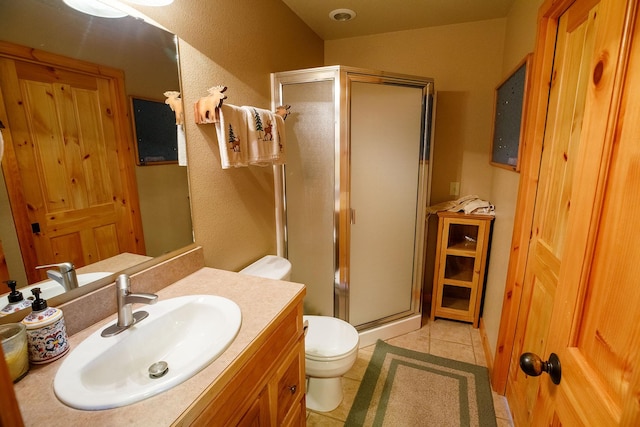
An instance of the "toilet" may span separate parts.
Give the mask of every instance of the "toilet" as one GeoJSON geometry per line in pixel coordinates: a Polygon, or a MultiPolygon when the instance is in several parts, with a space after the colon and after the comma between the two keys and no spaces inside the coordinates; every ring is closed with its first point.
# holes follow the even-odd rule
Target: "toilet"
{"type": "MultiPolygon", "coordinates": [[[[327,316],[303,315],[305,329],[305,371],[307,379],[306,398],[306,405],[308,409],[320,412],[329,412],[338,407],[343,398],[342,383],[342,377],[353,365],[357,358],[359,339],[358,331],[350,324],[340,319],[327,316]]],[[[291,264],[287,259],[272,255],[267,255],[240,271],[239,273],[261,277],[282,280],[290,280],[291,264]]]]}

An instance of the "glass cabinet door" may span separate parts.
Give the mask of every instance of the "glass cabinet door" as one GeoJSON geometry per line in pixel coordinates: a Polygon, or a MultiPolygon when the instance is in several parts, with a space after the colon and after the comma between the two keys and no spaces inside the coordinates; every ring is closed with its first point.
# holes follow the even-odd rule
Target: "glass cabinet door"
{"type": "Polygon", "coordinates": [[[434,290],[431,318],[440,317],[471,322],[477,327],[480,302],[482,295],[490,222],[494,217],[440,212],[439,226],[437,264],[435,269],[434,290]]]}

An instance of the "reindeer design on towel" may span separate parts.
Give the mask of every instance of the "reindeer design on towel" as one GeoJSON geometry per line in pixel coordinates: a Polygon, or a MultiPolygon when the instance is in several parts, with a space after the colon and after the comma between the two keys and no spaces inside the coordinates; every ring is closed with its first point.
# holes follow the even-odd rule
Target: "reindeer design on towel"
{"type": "Polygon", "coordinates": [[[218,120],[216,116],[216,109],[220,108],[224,99],[228,97],[223,93],[227,90],[227,86],[218,85],[220,86],[214,86],[208,89],[209,95],[196,101],[194,108],[195,110],[196,124],[216,123],[218,120]]]}
{"type": "Polygon", "coordinates": [[[233,152],[239,152],[241,151],[240,144],[240,138],[236,137],[231,124],[229,124],[229,130],[228,137],[229,149],[233,152]]]}
{"type": "Polygon", "coordinates": [[[270,120],[264,128],[264,132],[263,141],[272,141],[273,139],[273,132],[272,134],[273,125],[271,121],[270,120]]]}

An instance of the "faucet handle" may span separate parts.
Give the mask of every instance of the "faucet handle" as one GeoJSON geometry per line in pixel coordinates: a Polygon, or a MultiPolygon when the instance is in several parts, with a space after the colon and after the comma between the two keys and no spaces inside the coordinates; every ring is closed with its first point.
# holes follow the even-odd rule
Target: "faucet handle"
{"type": "Polygon", "coordinates": [[[63,262],[61,263],[56,263],[44,265],[37,266],[34,268],[38,269],[51,268],[57,268],[59,269],[61,273],[67,273],[74,270],[75,268],[72,262],[63,262]]]}

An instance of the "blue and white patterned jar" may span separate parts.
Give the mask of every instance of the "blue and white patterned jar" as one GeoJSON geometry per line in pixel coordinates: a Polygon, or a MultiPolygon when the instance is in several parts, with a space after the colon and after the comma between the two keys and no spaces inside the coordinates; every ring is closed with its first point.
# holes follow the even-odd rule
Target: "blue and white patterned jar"
{"type": "Polygon", "coordinates": [[[69,349],[69,343],[63,314],[61,309],[47,307],[46,302],[38,297],[39,289],[35,288],[32,292],[36,295],[36,300],[32,305],[32,312],[21,321],[27,328],[27,338],[29,350],[29,358],[31,363],[36,364],[41,364],[53,361],[63,356],[69,349]]]}

